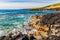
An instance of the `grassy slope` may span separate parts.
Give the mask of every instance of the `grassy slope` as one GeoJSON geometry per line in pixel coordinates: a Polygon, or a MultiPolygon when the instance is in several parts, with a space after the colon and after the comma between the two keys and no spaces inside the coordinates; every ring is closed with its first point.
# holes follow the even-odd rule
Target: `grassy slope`
{"type": "Polygon", "coordinates": [[[47,6],[39,8],[32,8],[29,10],[35,10],[46,9],[59,9],[60,11],[60,3],[56,3],[56,4],[47,5],[47,6]]]}
{"type": "Polygon", "coordinates": [[[44,7],[46,9],[51,9],[60,8],[60,3],[55,3],[57,4],[54,4],[44,7]]]}

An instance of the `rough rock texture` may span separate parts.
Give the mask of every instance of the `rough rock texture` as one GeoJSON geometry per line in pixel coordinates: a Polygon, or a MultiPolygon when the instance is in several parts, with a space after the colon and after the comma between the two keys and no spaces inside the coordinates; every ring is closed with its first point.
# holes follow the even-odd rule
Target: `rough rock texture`
{"type": "MultiPolygon", "coordinates": [[[[49,27],[49,29],[51,31],[51,33],[54,32],[54,31],[51,30],[52,29],[51,26],[52,25],[53,29],[55,29],[55,31],[58,30],[57,32],[55,32],[55,36],[52,36],[51,35],[46,40],[60,40],[60,13],[55,13],[54,15],[52,12],[51,14],[43,15],[41,20],[40,20],[40,25],[47,25],[49,27]]],[[[50,33],[50,32],[49,33],[50,33]]]]}
{"type": "Polygon", "coordinates": [[[54,13],[56,14],[50,13],[52,14],[43,15],[41,20],[41,24],[44,25],[49,25],[50,24],[51,25],[56,24],[60,24],[60,13],[54,13]]]}

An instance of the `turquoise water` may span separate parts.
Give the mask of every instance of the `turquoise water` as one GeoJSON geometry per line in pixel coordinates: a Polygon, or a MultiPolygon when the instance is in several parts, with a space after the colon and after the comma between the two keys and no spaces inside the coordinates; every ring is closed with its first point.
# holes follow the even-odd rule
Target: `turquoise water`
{"type": "Polygon", "coordinates": [[[38,15],[51,13],[55,13],[57,11],[52,10],[48,10],[36,11],[32,11],[25,9],[21,10],[0,10],[0,30],[3,32],[1,33],[6,32],[6,33],[14,29],[14,28],[16,29],[20,29],[20,28],[24,26],[22,25],[28,25],[29,20],[30,22],[30,17],[34,15],[38,15]]]}

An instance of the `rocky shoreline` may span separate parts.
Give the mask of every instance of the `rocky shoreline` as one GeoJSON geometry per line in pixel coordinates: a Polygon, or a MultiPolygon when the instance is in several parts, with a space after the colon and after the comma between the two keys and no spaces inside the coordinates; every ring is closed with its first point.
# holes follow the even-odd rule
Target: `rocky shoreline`
{"type": "Polygon", "coordinates": [[[11,32],[6,35],[0,37],[0,40],[60,40],[60,13],[54,13],[56,14],[52,13],[50,14],[43,15],[41,16],[37,16],[39,15],[32,16],[32,21],[28,23],[30,25],[27,27],[22,28],[22,30],[17,30],[15,29],[11,31],[11,32]],[[45,33],[46,33],[46,34],[45,35],[45,33]],[[47,35],[47,36],[46,37],[46,35],[47,35]]]}

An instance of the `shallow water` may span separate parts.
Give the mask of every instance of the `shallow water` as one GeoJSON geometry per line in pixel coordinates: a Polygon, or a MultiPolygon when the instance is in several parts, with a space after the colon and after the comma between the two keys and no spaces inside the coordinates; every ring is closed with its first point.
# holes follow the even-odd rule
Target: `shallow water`
{"type": "Polygon", "coordinates": [[[19,29],[23,27],[24,25],[28,25],[28,23],[30,20],[31,22],[30,17],[34,15],[39,15],[51,13],[55,13],[57,11],[52,10],[48,10],[36,11],[24,10],[0,10],[0,35],[3,34],[5,34],[13,30],[14,29],[19,29]]]}

